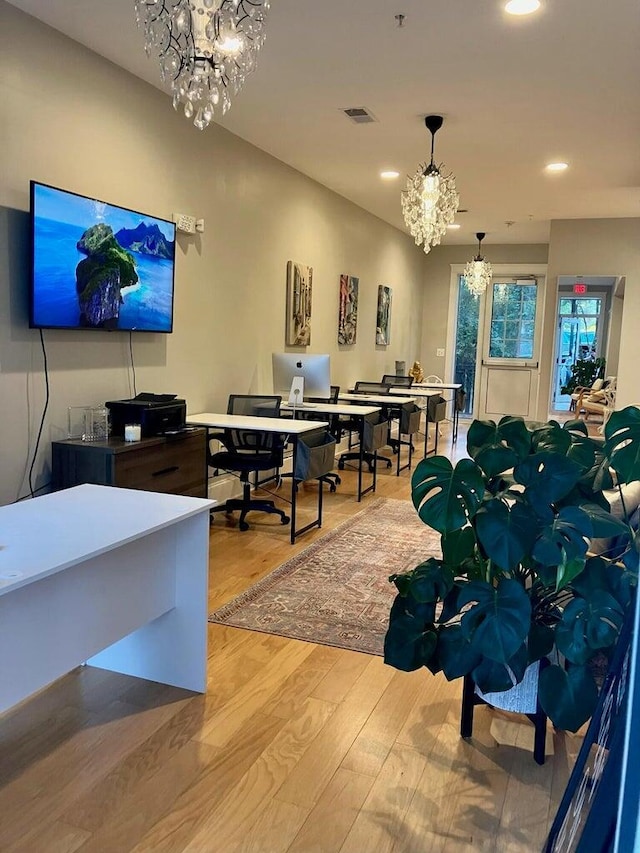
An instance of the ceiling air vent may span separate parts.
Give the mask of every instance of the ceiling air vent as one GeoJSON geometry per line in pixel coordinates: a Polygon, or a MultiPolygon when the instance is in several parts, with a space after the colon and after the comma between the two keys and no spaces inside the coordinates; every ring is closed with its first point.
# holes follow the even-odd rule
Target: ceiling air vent
{"type": "Polygon", "coordinates": [[[352,121],[359,124],[372,123],[376,121],[376,119],[365,107],[351,107],[343,110],[344,114],[352,121]]]}

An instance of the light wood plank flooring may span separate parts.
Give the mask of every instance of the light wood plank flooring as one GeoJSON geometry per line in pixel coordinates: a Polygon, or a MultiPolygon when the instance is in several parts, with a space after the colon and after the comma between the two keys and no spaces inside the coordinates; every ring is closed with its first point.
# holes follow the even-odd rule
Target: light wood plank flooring
{"type": "MultiPolygon", "coordinates": [[[[383,665],[381,658],[210,624],[208,689],[205,697],[87,667],[76,670],[0,720],[0,852],[19,853],[193,853],[425,853],[429,851],[535,851],[541,847],[579,746],[579,737],[549,732],[552,751],[543,767],[534,764],[530,747],[531,727],[485,708],[477,709],[474,737],[467,743],[458,736],[461,685],[422,671],[405,675],[383,665]],[[513,732],[511,738],[495,740],[497,722],[513,732]]],[[[211,531],[211,610],[230,599],[322,534],[316,530],[290,547],[287,530],[274,518],[254,514],[249,532],[241,533],[218,515],[211,531]]],[[[366,506],[371,497],[355,503],[355,475],[347,471],[337,494],[326,494],[324,531],[366,506]]],[[[409,499],[411,475],[380,469],[378,496],[409,499]]],[[[304,486],[300,494],[303,511],[311,512],[316,492],[304,486]]],[[[441,453],[450,447],[446,434],[441,440],[441,453]]]]}

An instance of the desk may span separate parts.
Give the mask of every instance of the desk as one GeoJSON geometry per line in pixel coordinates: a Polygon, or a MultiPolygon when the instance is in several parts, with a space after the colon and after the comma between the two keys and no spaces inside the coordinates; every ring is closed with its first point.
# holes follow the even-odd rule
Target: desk
{"type": "MultiPolygon", "coordinates": [[[[416,403],[416,396],[410,393],[405,390],[398,389],[397,394],[392,388],[389,394],[379,395],[364,394],[357,392],[353,392],[339,395],[339,399],[350,402],[353,405],[358,404],[362,401],[370,403],[374,403],[379,406],[389,409],[395,408],[399,415],[400,410],[403,405],[410,403],[416,403]]],[[[399,432],[398,439],[397,477],[404,470],[411,467],[411,457],[412,447],[409,448],[409,458],[407,464],[401,467],[400,460],[401,441],[399,432]]]]}
{"type": "MultiPolygon", "coordinates": [[[[295,470],[299,435],[321,428],[326,428],[330,425],[326,421],[312,420],[285,419],[269,417],[259,417],[221,413],[212,413],[206,412],[186,416],[186,420],[189,425],[202,426],[211,429],[244,429],[256,431],[280,433],[287,436],[293,447],[293,470],[295,470]]],[[[322,518],[322,484],[319,482],[318,515],[316,519],[298,530],[296,526],[296,490],[294,482],[292,488],[290,534],[290,540],[293,545],[296,537],[314,527],[320,527],[322,518]]]]}
{"type": "MultiPolygon", "coordinates": [[[[432,451],[428,451],[428,427],[430,423],[429,414],[429,401],[432,397],[436,397],[440,396],[440,390],[432,390],[425,388],[411,386],[411,392],[417,401],[422,401],[421,407],[425,413],[425,429],[424,452],[423,456],[425,457],[431,453],[437,452],[437,433],[436,431],[435,445],[432,451]]],[[[406,388],[397,387],[390,389],[390,395],[404,395],[406,392],[406,388]]]]}
{"type": "Polygon", "coordinates": [[[0,508],[0,672],[0,714],[85,661],[99,667],[200,692],[206,689],[209,512],[211,500],[87,484],[0,508]]]}
{"type": "Polygon", "coordinates": [[[452,440],[454,443],[457,439],[459,416],[459,412],[457,396],[457,392],[463,387],[461,383],[415,383],[411,386],[411,390],[415,389],[455,391],[453,402],[453,421],[452,440]]]}
{"type": "MultiPolygon", "coordinates": [[[[359,454],[357,499],[358,503],[367,492],[376,492],[376,473],[375,464],[372,473],[372,483],[366,489],[362,489],[362,468],[364,453],[363,441],[365,416],[373,414],[380,411],[380,406],[359,405],[357,400],[350,404],[342,404],[318,403],[308,404],[301,410],[312,415],[316,410],[319,415],[342,415],[359,420],[359,454]]],[[[281,406],[281,411],[293,411],[295,418],[296,407],[287,404],[281,406]]],[[[301,411],[299,406],[296,411],[301,411]]]]}

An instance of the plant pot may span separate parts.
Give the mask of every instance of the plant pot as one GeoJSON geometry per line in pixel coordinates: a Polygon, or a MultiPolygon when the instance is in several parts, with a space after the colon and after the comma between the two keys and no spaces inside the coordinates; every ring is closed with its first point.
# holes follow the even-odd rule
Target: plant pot
{"type": "Polygon", "coordinates": [[[522,681],[506,691],[491,693],[483,693],[476,685],[475,693],[485,702],[493,707],[506,711],[528,714],[535,714],[538,709],[537,700],[540,662],[536,661],[527,668],[522,681]]]}

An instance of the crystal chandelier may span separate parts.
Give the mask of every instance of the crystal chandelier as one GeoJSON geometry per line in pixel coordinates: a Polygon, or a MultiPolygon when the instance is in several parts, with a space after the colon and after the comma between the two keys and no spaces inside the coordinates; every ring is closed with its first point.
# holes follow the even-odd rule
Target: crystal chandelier
{"type": "Polygon", "coordinates": [[[481,243],[485,236],[484,232],[479,232],[475,234],[478,241],[478,254],[470,261],[466,264],[463,276],[467,287],[474,297],[481,295],[492,282],[493,275],[492,266],[481,254],[481,243]]]}
{"type": "Polygon", "coordinates": [[[144,28],[146,53],[158,56],[162,81],[170,81],[174,109],[182,103],[186,118],[192,118],[196,127],[202,130],[208,126],[217,112],[224,115],[231,105],[231,94],[236,95],[243,86],[246,76],[255,69],[257,53],[264,41],[266,20],[270,4],[269,0],[135,0],[136,19],[139,26],[144,28]]]}
{"type": "Polygon", "coordinates": [[[429,165],[420,165],[416,173],[407,179],[407,189],[402,194],[402,209],[405,222],[417,245],[422,245],[426,254],[432,247],[439,244],[449,224],[453,222],[458,207],[459,199],[453,174],[443,174],[442,169],[434,164],[434,147],[435,135],[443,123],[443,116],[431,115],[425,118],[425,124],[431,135],[431,156],[429,165]]]}

